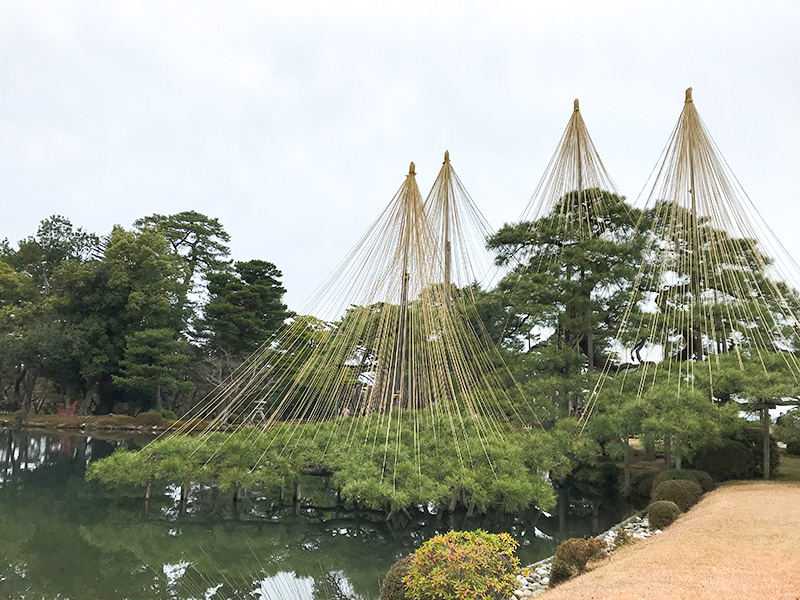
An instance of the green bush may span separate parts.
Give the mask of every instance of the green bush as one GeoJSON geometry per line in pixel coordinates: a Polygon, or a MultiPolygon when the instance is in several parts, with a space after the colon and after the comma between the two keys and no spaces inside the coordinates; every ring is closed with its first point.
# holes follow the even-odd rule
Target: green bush
{"type": "Polygon", "coordinates": [[[701,486],[696,482],[688,480],[667,480],[659,484],[654,490],[652,498],[653,501],[666,500],[674,502],[682,511],[686,511],[698,501],[703,493],[701,486]]]}
{"type": "Polygon", "coordinates": [[[787,442],[786,446],[787,454],[795,456],[800,456],[800,441],[795,442],[787,442]]]}
{"type": "Polygon", "coordinates": [[[406,592],[405,577],[407,576],[414,554],[410,554],[393,564],[388,571],[381,585],[380,600],[406,600],[406,592]]]}
{"type": "Polygon", "coordinates": [[[161,414],[164,419],[175,420],[177,419],[176,413],[171,410],[163,410],[162,409],[161,414]]]}
{"type": "Polygon", "coordinates": [[[733,479],[749,479],[755,477],[756,467],[749,449],[742,443],[731,439],[727,439],[717,446],[709,446],[698,449],[694,458],[694,466],[698,469],[708,472],[712,477],[719,481],[725,481],[733,479]]]}
{"type": "Polygon", "coordinates": [[[105,428],[117,428],[133,426],[135,422],[133,417],[127,415],[117,414],[112,415],[108,415],[91,419],[88,423],[88,427],[105,428]]]}
{"type": "Polygon", "coordinates": [[[12,417],[13,421],[16,426],[22,426],[28,417],[28,412],[24,409],[20,409],[13,413],[12,417]]]}
{"type": "Polygon", "coordinates": [[[551,569],[550,586],[554,586],[585,570],[587,564],[590,560],[599,558],[603,556],[607,548],[605,541],[599,538],[584,539],[580,538],[571,538],[562,542],[557,548],[551,569]],[[556,571],[555,578],[552,572],[556,571]]]}
{"type": "MultiPolygon", "coordinates": [[[[735,479],[748,479],[759,478],[763,476],[763,439],[761,431],[757,424],[748,424],[739,428],[736,432],[728,434],[723,440],[715,445],[704,446],[697,449],[693,461],[693,468],[708,472],[716,481],[725,481],[735,479]]],[[[779,455],[776,441],[770,436],[770,475],[776,475],[779,467],[779,455]]]]}
{"type": "Polygon", "coordinates": [[[664,481],[671,480],[689,480],[699,484],[704,492],[711,491],[714,487],[714,480],[709,474],[703,471],[687,469],[666,469],[654,477],[651,489],[651,495],[657,486],[664,481]]]}
{"type": "Polygon", "coordinates": [[[716,485],[714,480],[709,473],[701,470],[695,470],[690,471],[695,475],[697,482],[701,487],[704,493],[715,489],[716,485]]]}
{"type": "Polygon", "coordinates": [[[147,411],[139,414],[134,418],[134,424],[137,426],[156,426],[162,424],[164,417],[159,411],[147,411]]]}
{"type": "Polygon", "coordinates": [[[551,567],[549,579],[549,586],[553,587],[573,577],[578,574],[578,570],[575,566],[568,563],[562,559],[554,558],[551,567]]]}
{"type": "Polygon", "coordinates": [[[507,600],[516,588],[515,573],[520,569],[519,561],[514,555],[517,544],[507,533],[491,534],[481,530],[470,532],[452,532],[432,538],[423,544],[412,556],[411,564],[405,579],[407,597],[414,600],[470,599],[507,600]]]}
{"type": "Polygon", "coordinates": [[[650,504],[648,508],[648,518],[651,529],[663,529],[669,526],[679,517],[682,512],[681,508],[674,502],[666,500],[660,500],[650,504]]]}
{"type": "Polygon", "coordinates": [[[650,473],[645,473],[635,478],[634,481],[633,488],[638,496],[649,499],[652,493],[654,477],[654,475],[650,473]]]}

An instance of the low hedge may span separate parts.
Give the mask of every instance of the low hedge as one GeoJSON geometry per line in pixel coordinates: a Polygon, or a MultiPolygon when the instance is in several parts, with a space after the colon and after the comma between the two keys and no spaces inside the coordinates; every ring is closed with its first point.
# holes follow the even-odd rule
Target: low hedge
{"type": "Polygon", "coordinates": [[[703,493],[701,486],[696,482],[688,480],[668,480],[662,482],[653,490],[652,501],[666,500],[674,502],[682,511],[686,511],[698,501],[703,493]]]}
{"type": "Polygon", "coordinates": [[[663,530],[670,525],[679,517],[682,512],[681,508],[674,502],[667,500],[660,500],[650,504],[648,508],[648,516],[649,524],[651,528],[663,530]]]}

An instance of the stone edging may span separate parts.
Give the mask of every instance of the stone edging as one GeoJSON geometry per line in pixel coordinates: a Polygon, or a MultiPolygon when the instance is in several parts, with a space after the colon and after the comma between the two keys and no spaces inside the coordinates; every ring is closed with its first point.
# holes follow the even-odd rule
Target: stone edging
{"type": "MultiPolygon", "coordinates": [[[[518,589],[514,591],[511,600],[521,600],[537,596],[545,592],[549,587],[549,578],[553,555],[526,567],[530,572],[528,576],[517,575],[518,589]]],[[[602,539],[607,543],[609,556],[615,551],[615,542],[619,531],[623,530],[627,532],[632,540],[645,539],[661,532],[661,530],[654,530],[650,528],[646,511],[641,511],[595,537],[602,539]]]]}

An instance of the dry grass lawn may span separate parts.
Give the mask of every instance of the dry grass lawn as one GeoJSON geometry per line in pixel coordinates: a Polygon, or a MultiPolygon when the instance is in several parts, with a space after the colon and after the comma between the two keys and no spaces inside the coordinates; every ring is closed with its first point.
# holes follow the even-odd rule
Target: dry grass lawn
{"type": "Polygon", "coordinates": [[[692,509],[661,534],[620,550],[593,570],[546,593],[542,600],[586,600],[590,599],[637,600],[694,599],[800,600],[800,483],[755,482],[724,486],[708,494],[692,509]]]}

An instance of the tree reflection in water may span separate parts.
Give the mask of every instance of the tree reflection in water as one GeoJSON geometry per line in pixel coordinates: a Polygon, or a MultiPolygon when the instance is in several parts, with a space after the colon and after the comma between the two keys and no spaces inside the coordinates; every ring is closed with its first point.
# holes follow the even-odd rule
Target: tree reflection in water
{"type": "MultiPolygon", "coordinates": [[[[421,512],[404,523],[389,523],[366,514],[338,511],[319,479],[303,484],[304,502],[301,506],[279,506],[279,499],[247,494],[237,503],[211,487],[193,488],[184,514],[179,508],[179,492],[168,485],[156,490],[146,508],[141,489],[111,491],[100,484],[84,481],[85,466],[122,446],[130,448],[147,444],[148,438],[124,436],[105,438],[23,431],[0,432],[0,598],[187,599],[253,598],[291,600],[377,599],[380,580],[391,564],[433,535],[453,527],[511,531],[520,543],[523,564],[551,554],[555,543],[541,536],[541,529],[557,537],[558,518],[539,518],[536,523],[499,514],[468,520],[461,515],[433,515],[421,512]]],[[[592,528],[588,521],[569,517],[570,535],[592,528]]]]}

